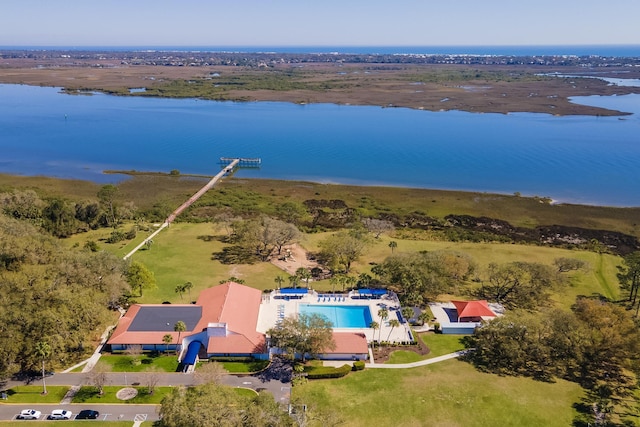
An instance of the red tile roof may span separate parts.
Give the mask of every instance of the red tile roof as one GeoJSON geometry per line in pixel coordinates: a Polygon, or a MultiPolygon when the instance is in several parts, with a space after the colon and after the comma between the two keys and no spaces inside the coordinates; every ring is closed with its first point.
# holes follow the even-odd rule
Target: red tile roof
{"type": "Polygon", "coordinates": [[[458,315],[458,319],[466,318],[473,317],[471,318],[490,317],[496,317],[496,314],[490,309],[486,300],[476,300],[474,301],[452,301],[456,308],[458,315]]]}
{"type": "MultiPolygon", "coordinates": [[[[261,301],[261,291],[232,282],[227,283],[207,289],[201,292],[196,304],[202,307],[202,315],[193,330],[182,332],[181,338],[203,331],[211,323],[227,323],[227,337],[211,337],[207,346],[209,353],[253,353],[264,352],[264,335],[256,331],[257,323],[261,301]]],[[[127,312],[120,320],[108,343],[128,345],[141,344],[153,344],[164,345],[162,339],[165,334],[171,334],[173,338],[172,344],[177,344],[178,332],[170,331],[128,331],[129,326],[143,305],[136,304],[131,306],[127,312]]]]}
{"type": "Polygon", "coordinates": [[[336,346],[335,350],[328,350],[323,353],[327,354],[357,354],[368,353],[368,347],[366,338],[364,334],[360,333],[334,332],[333,336],[336,346]]]}

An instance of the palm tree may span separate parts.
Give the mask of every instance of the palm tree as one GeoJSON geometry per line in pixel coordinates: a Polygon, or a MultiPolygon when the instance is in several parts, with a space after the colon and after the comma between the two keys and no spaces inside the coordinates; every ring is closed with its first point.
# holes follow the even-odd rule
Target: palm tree
{"type": "Polygon", "coordinates": [[[380,342],[381,336],[382,325],[388,318],[388,309],[384,308],[382,308],[378,310],[378,316],[381,318],[382,322],[380,326],[379,339],[380,342]]]}
{"type": "Polygon", "coordinates": [[[178,284],[177,286],[176,284],[175,291],[177,294],[178,292],[182,301],[183,298],[183,294],[185,290],[184,285],[182,285],[178,284]]]}
{"type": "Polygon", "coordinates": [[[391,248],[392,253],[392,255],[395,249],[396,247],[397,249],[397,242],[395,241],[390,241],[388,246],[391,248]]]}
{"type": "Polygon", "coordinates": [[[374,330],[373,335],[372,342],[371,340],[372,346],[373,349],[375,346],[375,331],[380,328],[378,327],[380,326],[378,322],[374,321],[373,321],[369,324],[369,328],[373,329],[374,330]]]}
{"type": "Polygon", "coordinates": [[[335,275],[330,279],[330,283],[332,286],[332,294],[335,293],[335,286],[340,280],[339,275],[335,275]]]}
{"type": "Polygon", "coordinates": [[[358,277],[358,287],[361,287],[366,288],[371,284],[372,278],[369,274],[365,273],[361,273],[358,277]]]}
{"type": "Polygon", "coordinates": [[[345,276],[344,280],[342,284],[342,289],[344,293],[345,291],[345,286],[351,287],[352,288],[356,285],[357,281],[356,277],[352,276],[345,276]]]}
{"type": "Polygon", "coordinates": [[[300,280],[300,277],[296,275],[292,275],[288,277],[290,284],[293,288],[297,288],[298,285],[300,280]]]}
{"type": "Polygon", "coordinates": [[[193,284],[192,283],[188,281],[182,285],[184,290],[185,290],[188,292],[189,296],[189,301],[192,301],[191,298],[190,290],[193,288],[193,284]]]}
{"type": "Polygon", "coordinates": [[[42,394],[47,394],[45,375],[45,359],[49,357],[51,353],[51,347],[47,342],[43,341],[38,341],[36,345],[35,351],[37,355],[41,357],[42,363],[42,370],[43,390],[42,394]]]}
{"type": "Polygon", "coordinates": [[[399,327],[400,326],[400,322],[396,319],[392,319],[390,320],[389,321],[389,326],[391,326],[391,330],[389,332],[387,339],[387,341],[389,341],[391,333],[395,327],[399,327]]]}
{"type": "Polygon", "coordinates": [[[162,339],[163,343],[165,343],[166,347],[165,352],[168,352],[168,348],[170,343],[174,340],[173,339],[171,334],[165,334],[162,339]]]}
{"type": "Polygon", "coordinates": [[[176,352],[181,345],[181,341],[180,338],[182,332],[186,331],[186,324],[182,321],[178,321],[174,326],[174,331],[178,332],[178,339],[177,341],[176,352]]]}
{"type": "Polygon", "coordinates": [[[410,307],[404,307],[403,309],[402,307],[401,313],[406,322],[409,322],[410,319],[413,318],[414,314],[414,312],[412,308],[410,307]]]}
{"type": "Polygon", "coordinates": [[[427,311],[422,311],[418,317],[419,320],[423,322],[423,324],[428,323],[431,318],[431,316],[429,312],[427,311]]]}
{"type": "Polygon", "coordinates": [[[277,283],[278,289],[280,289],[285,280],[281,275],[279,275],[275,277],[274,282],[277,283]]]}
{"type": "Polygon", "coordinates": [[[311,277],[311,273],[305,268],[301,267],[297,269],[295,273],[300,279],[305,281],[306,285],[307,289],[308,287],[308,282],[311,277]]]}

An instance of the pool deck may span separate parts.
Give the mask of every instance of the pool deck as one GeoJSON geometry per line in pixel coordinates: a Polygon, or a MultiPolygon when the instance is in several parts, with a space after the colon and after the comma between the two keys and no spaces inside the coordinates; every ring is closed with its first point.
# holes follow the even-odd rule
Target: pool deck
{"type": "MultiPolygon", "coordinates": [[[[357,293],[351,292],[347,294],[333,294],[327,293],[319,294],[311,290],[306,294],[299,294],[294,297],[290,295],[280,295],[276,290],[269,294],[265,294],[261,303],[257,326],[258,331],[264,333],[269,329],[277,325],[279,319],[286,317],[297,315],[300,304],[319,305],[369,306],[372,320],[377,322],[382,328],[375,331],[375,340],[402,342],[410,340],[410,328],[408,323],[402,323],[392,330],[388,323],[392,319],[398,319],[396,312],[401,309],[400,304],[393,295],[384,295],[380,298],[365,299],[357,298],[357,293]],[[388,308],[388,318],[384,322],[377,313],[382,308],[388,308]]],[[[336,332],[346,332],[363,333],[369,342],[373,340],[374,330],[370,328],[332,328],[336,332]]]]}

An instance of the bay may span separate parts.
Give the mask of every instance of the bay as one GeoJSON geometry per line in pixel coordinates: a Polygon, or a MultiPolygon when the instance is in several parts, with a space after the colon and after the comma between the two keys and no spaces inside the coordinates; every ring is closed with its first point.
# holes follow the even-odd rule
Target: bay
{"type": "Polygon", "coordinates": [[[261,169],[242,169],[237,176],[312,181],[316,182],[449,189],[543,196],[562,202],[618,206],[640,206],[640,95],[576,98],[574,102],[596,104],[632,112],[631,116],[612,117],[556,116],[522,113],[504,115],[457,112],[432,112],[398,108],[361,107],[324,104],[300,105],[274,102],[246,103],[108,96],[103,94],[73,96],[60,93],[59,89],[16,85],[0,85],[0,172],[87,179],[99,182],[113,182],[123,177],[101,174],[106,169],[160,171],[179,170],[183,173],[214,174],[220,170],[219,157],[261,157],[261,169]]]}

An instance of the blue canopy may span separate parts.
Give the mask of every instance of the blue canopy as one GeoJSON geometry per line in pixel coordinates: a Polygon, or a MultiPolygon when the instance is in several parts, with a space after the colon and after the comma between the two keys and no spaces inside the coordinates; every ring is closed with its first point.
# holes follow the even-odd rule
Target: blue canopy
{"type": "Polygon", "coordinates": [[[385,289],[373,289],[361,288],[363,289],[358,289],[359,294],[364,295],[383,295],[387,294],[387,290],[385,289]]]}
{"type": "Polygon", "coordinates": [[[203,344],[199,341],[192,341],[189,345],[187,352],[182,362],[183,364],[187,365],[191,365],[195,364],[196,359],[198,355],[200,348],[200,346],[203,344]]]}
{"type": "Polygon", "coordinates": [[[279,293],[284,294],[307,294],[309,290],[306,288],[283,288],[279,290],[279,293]]]}

